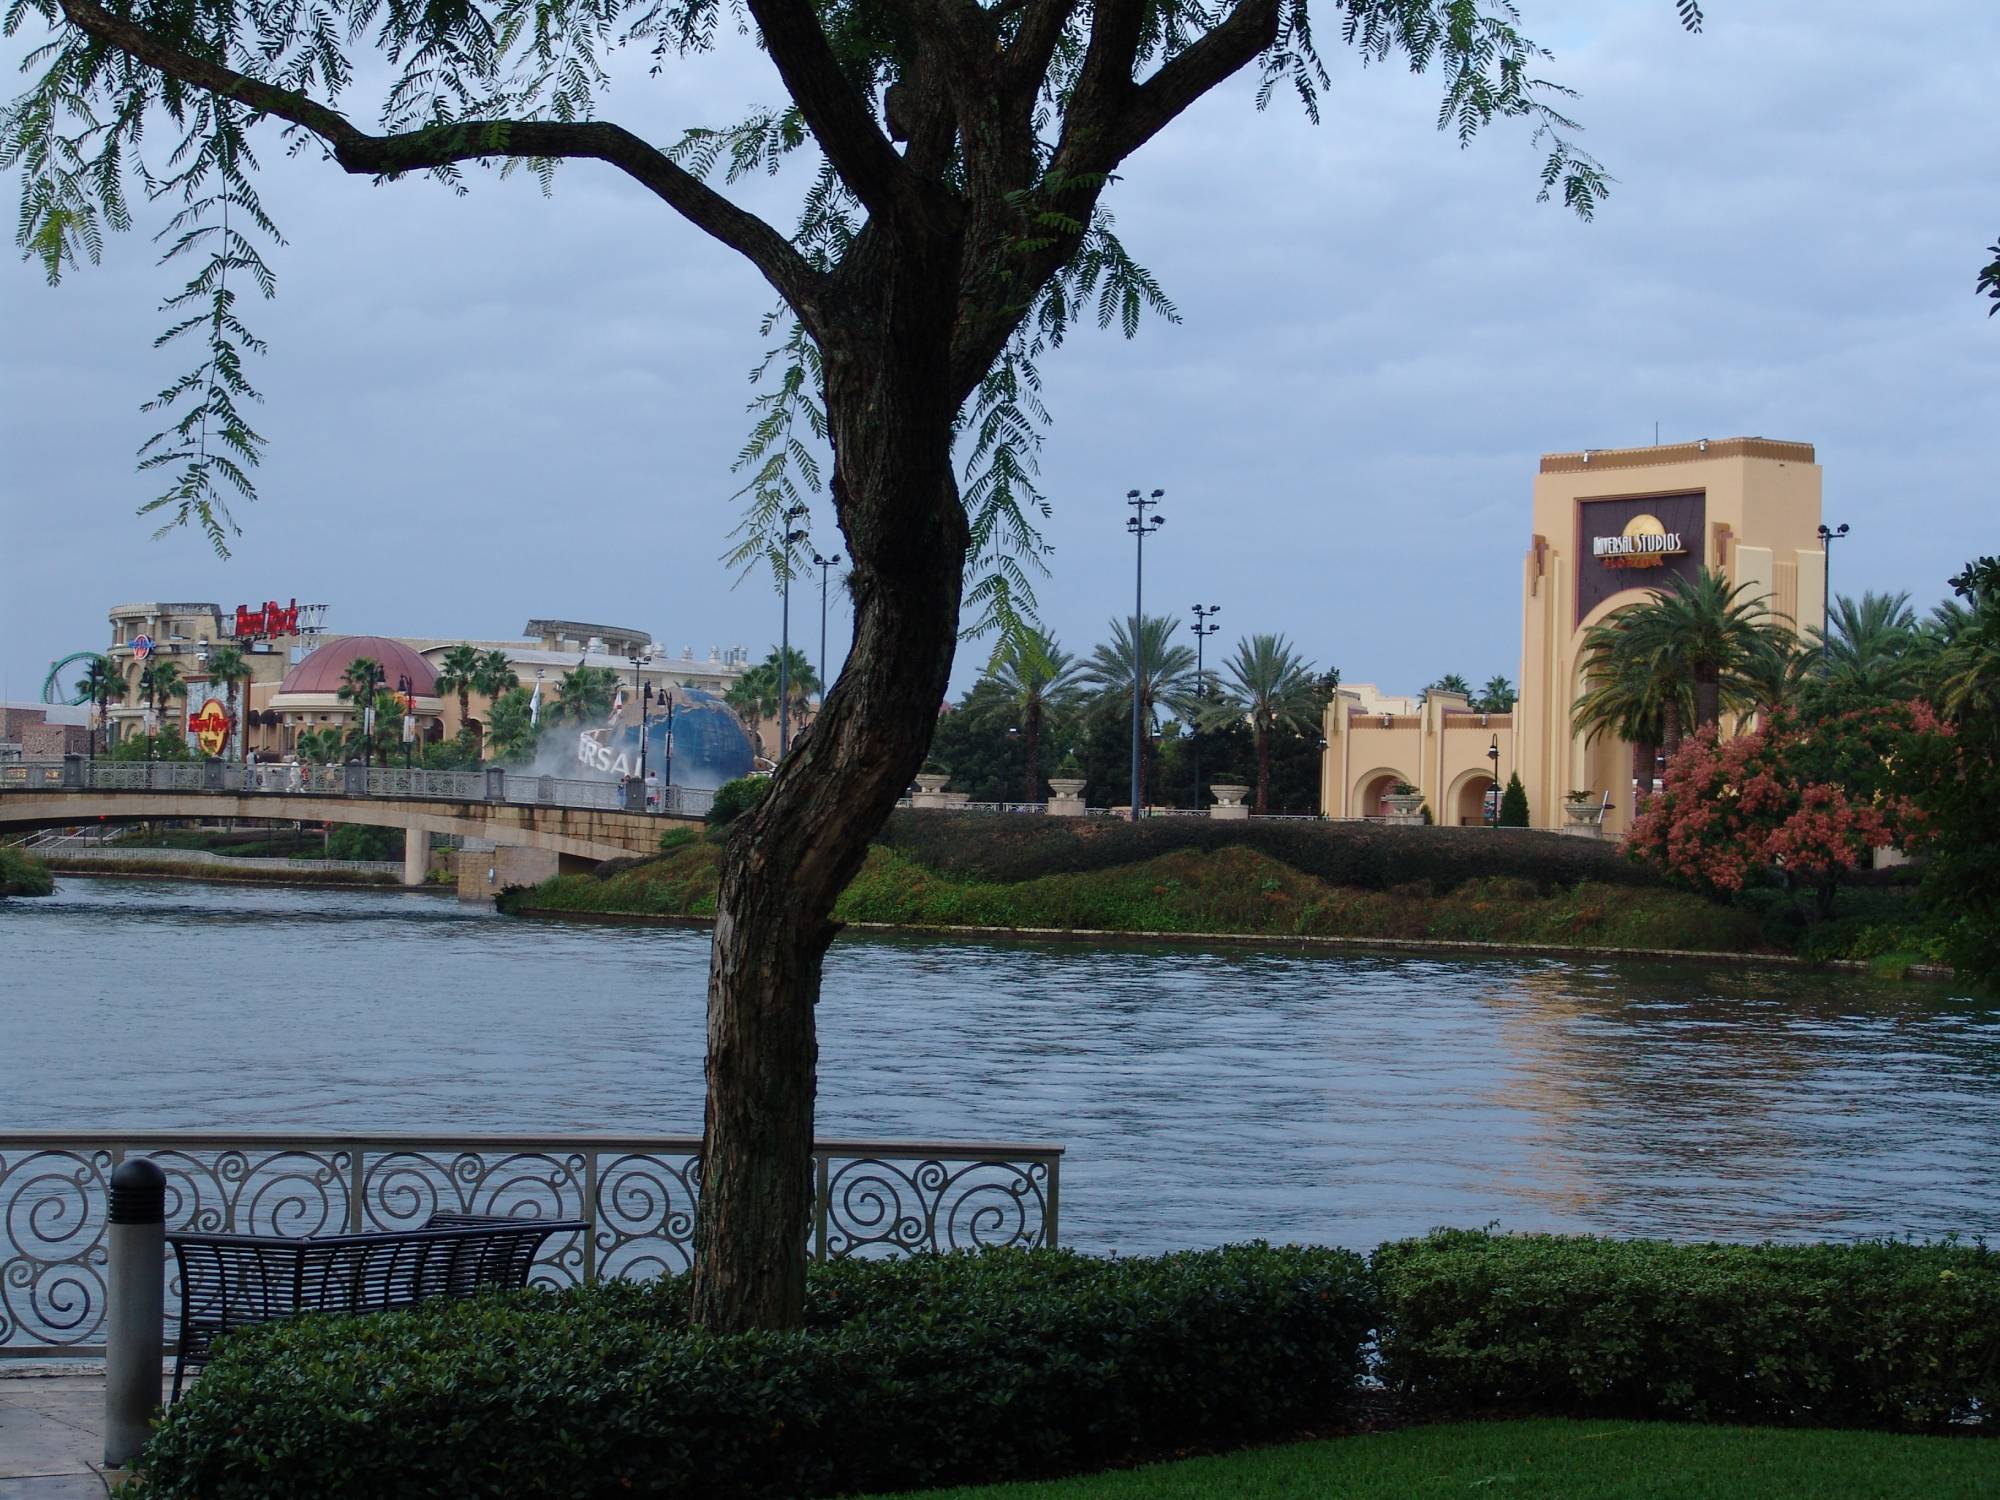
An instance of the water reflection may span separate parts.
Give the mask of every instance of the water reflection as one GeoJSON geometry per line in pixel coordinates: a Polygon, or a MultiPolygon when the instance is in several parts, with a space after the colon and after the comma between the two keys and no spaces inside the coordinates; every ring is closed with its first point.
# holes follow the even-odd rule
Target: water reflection
{"type": "MultiPolygon", "coordinates": [[[[1364,1244],[1446,1223],[1731,1237],[2000,1230],[2000,1015],[1936,987],[1768,971],[1620,963],[1302,955],[1278,951],[844,940],[829,958],[821,1017],[820,1125],[827,1134],[1065,1140],[1065,1238],[1131,1251],[1259,1236],[1364,1244]]],[[[68,881],[54,900],[0,906],[0,1126],[471,1130],[695,1130],[699,1122],[707,935],[683,930],[516,923],[425,895],[68,881]]]]}

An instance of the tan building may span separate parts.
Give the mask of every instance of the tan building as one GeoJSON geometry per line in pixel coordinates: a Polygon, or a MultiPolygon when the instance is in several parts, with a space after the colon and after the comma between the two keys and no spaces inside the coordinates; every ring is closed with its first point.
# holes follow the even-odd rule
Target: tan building
{"type": "Polygon", "coordinates": [[[1822,473],[1810,444],[1741,437],[1658,446],[1543,455],[1534,487],[1530,538],[1523,565],[1520,697],[1512,714],[1480,715],[1454,695],[1436,694],[1404,710],[1364,685],[1338,692],[1327,710],[1321,805],[1333,817],[1379,817],[1396,811],[1384,801],[1398,782],[1415,787],[1438,822],[1478,822],[1495,764],[1502,784],[1517,770],[1526,789],[1533,826],[1563,827],[1571,793],[1611,799],[1602,830],[1614,834],[1628,827],[1633,784],[1632,747],[1605,737],[1589,742],[1571,731],[1572,708],[1584,689],[1578,661],[1584,635],[1592,627],[1677,577],[1692,578],[1704,567],[1747,585],[1774,615],[1796,627],[1817,628],[1824,617],[1824,555],[1819,537],[1822,473]]]}

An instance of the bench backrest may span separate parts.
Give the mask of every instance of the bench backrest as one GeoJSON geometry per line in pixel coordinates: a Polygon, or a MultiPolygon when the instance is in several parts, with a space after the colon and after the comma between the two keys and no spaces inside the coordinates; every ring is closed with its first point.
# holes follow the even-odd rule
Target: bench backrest
{"type": "Polygon", "coordinates": [[[580,1221],[497,1219],[441,1214],[423,1229],[297,1239],[227,1234],[169,1234],[181,1275],[181,1338],[183,1359],[199,1360],[212,1339],[231,1329],[309,1312],[372,1312],[412,1306],[425,1300],[465,1298],[484,1288],[511,1288],[525,1285],[542,1243],[553,1234],[585,1229],[580,1221]]]}

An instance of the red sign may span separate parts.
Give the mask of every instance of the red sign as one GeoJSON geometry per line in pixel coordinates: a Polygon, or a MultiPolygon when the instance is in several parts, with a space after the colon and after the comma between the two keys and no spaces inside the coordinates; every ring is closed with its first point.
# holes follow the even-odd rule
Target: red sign
{"type": "Polygon", "coordinates": [[[197,735],[199,744],[205,753],[212,755],[219,754],[226,744],[230,725],[230,719],[221,701],[212,698],[205,701],[199,711],[190,713],[188,720],[189,730],[197,735]]]}
{"type": "Polygon", "coordinates": [[[235,612],[234,634],[237,639],[258,639],[297,634],[299,607],[295,598],[282,607],[275,601],[269,601],[254,610],[245,605],[238,605],[235,612]]]}

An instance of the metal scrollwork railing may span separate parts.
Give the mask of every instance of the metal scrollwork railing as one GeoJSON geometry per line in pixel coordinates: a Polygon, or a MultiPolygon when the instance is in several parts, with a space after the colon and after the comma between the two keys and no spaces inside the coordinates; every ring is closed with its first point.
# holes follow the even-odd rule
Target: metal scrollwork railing
{"type": "MultiPolygon", "coordinates": [[[[693,1137],[378,1136],[349,1138],[148,1132],[107,1135],[26,1132],[0,1135],[0,1358],[101,1354],[105,1295],[105,1203],[109,1174],[128,1153],[150,1155],[167,1172],[169,1229],[302,1235],[414,1227],[439,1210],[580,1219],[590,1228],[549,1241],[532,1278],[552,1287],[609,1277],[641,1279],[684,1271],[691,1262],[695,1212],[700,1190],[700,1141],[693,1137]]],[[[818,1259],[1003,1245],[1057,1244],[1061,1146],[1016,1144],[824,1141],[815,1146],[811,1252],[818,1259]]],[[[175,1327],[178,1289],[169,1274],[167,1328],[175,1327]]]]}

